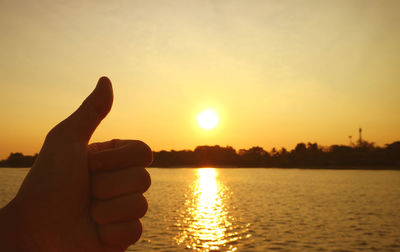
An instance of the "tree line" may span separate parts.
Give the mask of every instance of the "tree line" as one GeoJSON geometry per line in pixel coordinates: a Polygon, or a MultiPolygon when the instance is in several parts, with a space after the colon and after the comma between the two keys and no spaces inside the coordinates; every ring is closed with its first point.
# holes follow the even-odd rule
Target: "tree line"
{"type": "Polygon", "coordinates": [[[3,160],[0,161],[0,167],[31,167],[36,159],[38,155],[38,154],[32,155],[34,156],[26,155],[21,154],[23,153],[18,152],[16,153],[10,153],[10,154],[7,159],[3,160]]]}
{"type": "Polygon", "coordinates": [[[344,168],[351,167],[355,168],[378,167],[386,168],[385,167],[400,168],[400,141],[381,147],[377,147],[373,143],[365,142],[355,146],[337,145],[333,145],[329,147],[323,147],[315,143],[298,143],[294,149],[289,151],[283,147],[278,151],[275,147],[269,152],[258,146],[247,149],[241,149],[237,151],[233,148],[229,146],[225,147],[217,146],[197,146],[194,151],[189,150],[175,151],[166,151],[154,152],[154,161],[152,166],[157,167],[172,167],[187,166],[192,167],[217,166],[221,167],[225,166],[230,167],[268,167],[291,168],[297,167],[302,168],[344,168]]]}
{"type": "MultiPolygon", "coordinates": [[[[192,150],[184,150],[176,151],[174,150],[153,152],[154,156],[154,161],[151,167],[202,167],[206,166],[223,167],[250,167],[305,168],[394,168],[400,168],[400,141],[394,142],[383,147],[379,147],[367,141],[364,141],[358,144],[350,146],[344,145],[334,145],[327,147],[320,146],[316,143],[298,143],[295,148],[289,151],[284,148],[278,150],[275,148],[269,151],[257,146],[247,149],[236,150],[231,146],[223,147],[218,145],[212,146],[199,146],[192,150]]],[[[7,159],[0,161],[0,167],[31,167],[38,154],[32,156],[25,156],[21,153],[11,153],[7,159]]]]}

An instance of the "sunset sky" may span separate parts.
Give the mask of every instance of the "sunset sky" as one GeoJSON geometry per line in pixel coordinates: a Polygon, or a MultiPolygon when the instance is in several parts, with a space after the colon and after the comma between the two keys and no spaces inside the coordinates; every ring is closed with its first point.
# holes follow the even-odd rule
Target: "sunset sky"
{"type": "Polygon", "coordinates": [[[400,1],[355,1],[351,0],[335,1],[200,0],[86,1],[19,1],[1,0],[0,5],[0,116],[0,159],[7,157],[10,152],[22,152],[32,154],[38,152],[46,134],[53,126],[74,111],[91,91],[101,75],[108,75],[113,82],[115,99],[113,109],[94,135],[91,141],[104,141],[114,138],[141,139],[157,151],[163,149],[192,149],[198,145],[230,145],[237,149],[259,145],[269,150],[273,147],[293,148],[297,142],[317,142],[322,145],[349,144],[349,134],[356,140],[359,126],[363,128],[365,138],[381,145],[400,139],[400,1]],[[201,111],[212,108],[219,114],[219,124],[214,130],[204,130],[197,125],[196,117],[201,111]]]}

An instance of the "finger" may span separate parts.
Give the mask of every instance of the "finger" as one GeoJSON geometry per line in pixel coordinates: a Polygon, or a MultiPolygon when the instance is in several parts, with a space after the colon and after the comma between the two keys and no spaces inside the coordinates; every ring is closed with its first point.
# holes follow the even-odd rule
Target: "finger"
{"type": "Polygon", "coordinates": [[[99,142],[91,143],[88,147],[90,152],[102,151],[107,149],[111,149],[120,147],[125,145],[131,142],[133,140],[126,140],[116,139],[112,139],[112,140],[104,142],[99,142]]]}
{"type": "Polygon", "coordinates": [[[113,94],[111,81],[106,77],[101,77],[98,82],[96,87],[93,92],[89,95],[78,109],[78,110],[71,115],[69,119],[75,122],[75,130],[77,135],[83,140],[88,141],[95,130],[105,116],[107,115],[111,108],[113,100],[113,94]]]}
{"type": "Polygon", "coordinates": [[[145,198],[142,194],[135,193],[108,200],[96,200],[92,202],[91,212],[93,220],[98,224],[106,224],[120,222],[128,221],[140,218],[144,216],[147,211],[148,207],[147,202],[145,198]]]}
{"type": "Polygon", "coordinates": [[[142,231],[142,225],[140,220],[136,219],[128,222],[116,223],[101,225],[98,226],[99,236],[101,237],[102,241],[109,245],[121,247],[124,251],[131,245],[138,241],[141,235],[142,231]]]}
{"type": "Polygon", "coordinates": [[[77,139],[83,143],[87,143],[94,131],[106,115],[107,115],[111,108],[113,100],[113,94],[111,82],[107,77],[101,77],[98,81],[96,88],[93,91],[84,101],[80,107],[71,115],[66,119],[60,123],[49,132],[48,138],[55,138],[59,134],[77,139]]]}
{"type": "Polygon", "coordinates": [[[92,196],[98,199],[110,199],[118,196],[123,195],[134,192],[139,193],[143,193],[150,187],[151,181],[150,175],[144,168],[133,167],[110,172],[104,172],[93,174],[91,178],[91,186],[92,196]]]}
{"type": "MultiPolygon", "coordinates": [[[[141,141],[135,140],[121,140],[117,141],[114,141],[114,148],[103,149],[99,151],[93,150],[95,148],[89,149],[89,153],[88,160],[89,168],[93,171],[101,171],[114,170],[121,169],[129,167],[145,167],[151,164],[153,157],[150,147],[141,141]]],[[[111,143],[102,145],[112,145],[111,143]]],[[[101,148],[98,145],[97,148],[101,148]]]]}

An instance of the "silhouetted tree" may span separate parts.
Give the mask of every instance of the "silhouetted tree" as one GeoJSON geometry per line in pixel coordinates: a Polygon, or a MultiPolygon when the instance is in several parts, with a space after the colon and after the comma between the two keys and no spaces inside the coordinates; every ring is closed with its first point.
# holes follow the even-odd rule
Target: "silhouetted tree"
{"type": "Polygon", "coordinates": [[[17,152],[18,153],[10,153],[9,157],[7,159],[0,162],[0,166],[3,167],[31,167],[36,159],[37,158],[37,154],[36,154],[33,156],[25,156],[21,153],[17,152]]]}
{"type": "Polygon", "coordinates": [[[387,157],[390,161],[391,160],[393,165],[399,165],[400,167],[400,141],[396,141],[398,142],[394,142],[391,144],[387,144],[386,147],[386,151],[387,157]]]}
{"type": "Polygon", "coordinates": [[[213,146],[199,146],[195,148],[194,152],[196,163],[201,166],[210,166],[214,165],[225,166],[236,166],[237,164],[238,156],[236,152],[233,148],[229,146],[225,147],[221,147],[217,145],[213,146]]]}
{"type": "MultiPolygon", "coordinates": [[[[363,141],[361,144],[351,146],[341,145],[333,145],[329,147],[322,147],[315,143],[299,143],[293,150],[289,151],[282,147],[279,151],[274,147],[269,153],[261,147],[257,146],[247,149],[241,149],[237,152],[232,146],[222,147],[218,145],[212,146],[197,146],[194,151],[188,150],[174,151],[176,150],[154,152],[154,158],[153,167],[202,167],[207,166],[228,167],[305,167],[309,168],[328,167],[334,168],[347,167],[396,167],[400,169],[400,141],[395,142],[388,144],[384,148],[375,146],[372,142],[363,141]]],[[[26,156],[21,153],[11,153],[7,159],[0,161],[0,167],[31,167],[38,155],[26,156]]]]}
{"type": "Polygon", "coordinates": [[[264,167],[268,166],[270,160],[270,156],[269,153],[262,148],[257,146],[258,147],[253,147],[248,150],[243,149],[239,151],[239,166],[260,167],[264,167]]]}

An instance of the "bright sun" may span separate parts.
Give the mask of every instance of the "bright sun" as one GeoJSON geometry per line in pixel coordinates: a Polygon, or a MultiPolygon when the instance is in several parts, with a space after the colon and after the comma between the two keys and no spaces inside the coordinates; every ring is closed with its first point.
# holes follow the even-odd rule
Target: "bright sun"
{"type": "Polygon", "coordinates": [[[204,111],[197,115],[197,120],[200,127],[206,130],[208,130],[212,129],[216,127],[219,121],[219,119],[217,113],[212,109],[208,109],[204,111]]]}

